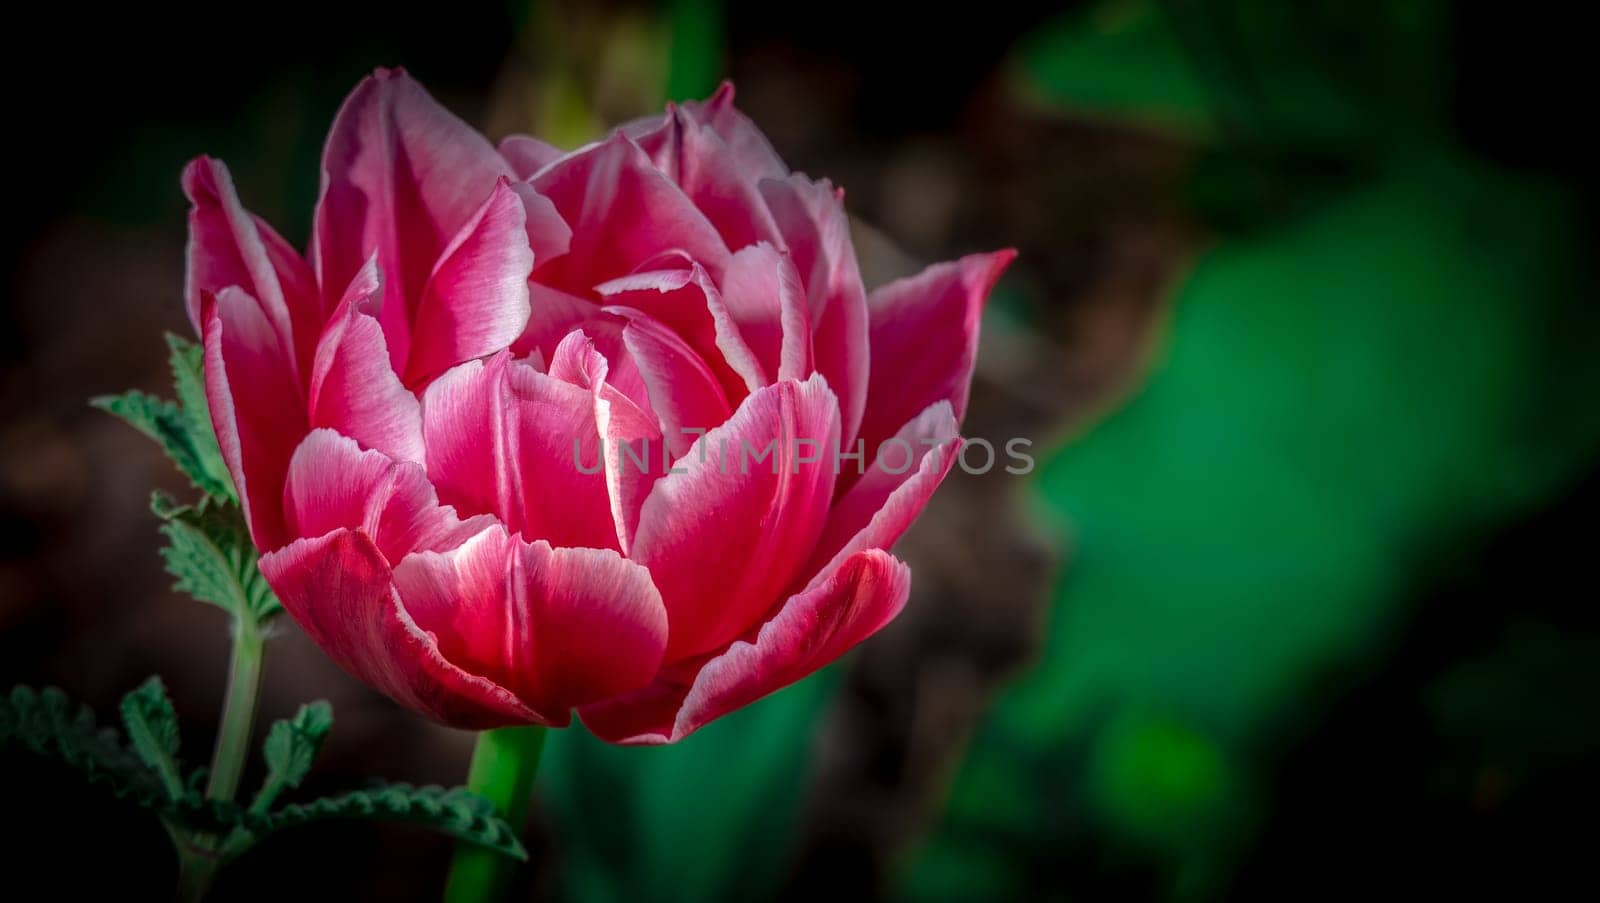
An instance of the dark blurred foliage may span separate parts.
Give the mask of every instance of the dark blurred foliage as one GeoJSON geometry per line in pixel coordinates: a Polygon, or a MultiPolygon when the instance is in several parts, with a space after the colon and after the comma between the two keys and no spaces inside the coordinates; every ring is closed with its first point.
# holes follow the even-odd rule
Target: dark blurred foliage
{"type": "MultiPolygon", "coordinates": [[[[156,450],[83,402],[101,391],[162,388],[163,330],[183,331],[181,163],[204,151],[230,163],[246,203],[299,243],[306,237],[321,139],[342,95],[373,65],[405,64],[450,107],[492,134],[533,130],[568,145],[732,75],[744,106],[792,165],[845,186],[869,285],[964,252],[1015,244],[1023,255],[990,304],[967,434],[1035,439],[1041,467],[1029,478],[953,475],[900,549],[917,575],[906,615],[841,664],[664,750],[608,748],[576,729],[552,737],[519,894],[578,900],[811,898],[829,894],[905,899],[1306,899],[1388,890],[1406,895],[1539,897],[1586,879],[1600,735],[1590,708],[1600,685],[1600,631],[1590,559],[1600,498],[1600,318],[1595,310],[1594,174],[1583,28],[1557,4],[1176,0],[958,9],[817,2],[794,6],[675,0],[669,3],[456,3],[433,9],[321,4],[46,7],[11,34],[5,64],[14,117],[0,368],[0,682],[58,683],[108,715],[122,692],[158,670],[175,693],[189,761],[206,757],[226,661],[221,615],[168,592],[145,502],[150,487],[180,488],[156,450]]],[[[19,754],[5,753],[4,795],[16,826],[0,858],[76,893],[164,894],[173,866],[156,823],[19,754]]],[[[336,726],[308,794],[367,777],[458,783],[472,738],[425,724],[350,681],[286,623],[268,652],[263,721],[319,695],[335,702],[336,726]]],[[[414,830],[330,824],[276,838],[223,875],[221,897],[429,898],[440,888],[448,843],[414,830]]]]}

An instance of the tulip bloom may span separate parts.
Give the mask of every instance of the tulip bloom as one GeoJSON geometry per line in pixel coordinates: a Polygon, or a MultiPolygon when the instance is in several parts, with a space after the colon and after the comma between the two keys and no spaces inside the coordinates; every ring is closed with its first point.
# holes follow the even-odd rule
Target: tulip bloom
{"type": "Polygon", "coordinates": [[[983,301],[1013,252],[974,255],[866,293],[851,245],[840,191],[789,171],[757,128],[734,108],[732,88],[621,129],[569,154],[522,135],[494,145],[439,105],[402,71],[377,71],[349,96],[328,135],[310,247],[304,256],[242,206],[223,164],[197,158],[182,176],[191,209],[185,304],[204,345],[207,403],[268,582],[313,640],[350,673],[405,705],[452,726],[567,725],[574,709],[595,734],[612,742],[668,743],[823,666],[890,621],[907,601],[909,568],[886,551],[916,517],[955,459],[983,301]]]}

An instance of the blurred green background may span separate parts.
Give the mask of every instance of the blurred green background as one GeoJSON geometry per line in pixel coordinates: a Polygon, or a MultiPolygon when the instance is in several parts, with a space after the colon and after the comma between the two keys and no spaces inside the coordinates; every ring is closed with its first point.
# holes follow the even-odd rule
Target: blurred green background
{"type": "MultiPolygon", "coordinates": [[[[1589,814],[1600,801],[1600,628],[1591,563],[1600,504],[1600,311],[1596,310],[1594,154],[1582,29],[1559,5],[1307,0],[1125,0],[943,11],[824,2],[785,7],[679,0],[665,3],[458,3],[414,19],[394,9],[290,4],[238,25],[196,8],[60,13],[39,31],[49,60],[5,63],[22,123],[7,265],[0,445],[0,682],[60,683],[103,709],[145,672],[163,670],[187,724],[208,731],[223,666],[220,624],[167,592],[142,499],[167,474],[157,454],[83,408],[89,394],[162,381],[162,329],[182,329],[180,164],[201,151],[229,161],[248,204],[299,243],[306,236],[322,134],[341,96],[372,65],[403,64],[491,137],[528,130],[569,148],[669,100],[706,96],[724,76],[791,165],[845,185],[868,285],[957,254],[1015,244],[1023,253],[987,310],[968,435],[1032,438],[1040,466],[1026,478],[954,474],[900,550],[915,568],[914,598],[904,618],[842,662],[667,749],[609,748],[576,729],[551,737],[520,894],[573,901],[814,899],[830,893],[896,901],[1312,899],[1375,893],[1529,898],[1588,883],[1589,814]]],[[[264,719],[325,694],[341,718],[320,780],[339,787],[354,773],[453,784],[463,775],[470,737],[422,724],[346,679],[290,628],[269,658],[264,719]]],[[[108,868],[62,871],[62,887],[91,891],[112,880],[164,889],[169,867],[157,826],[8,755],[5,791],[35,832],[0,852],[19,861],[90,860],[108,868]]],[[[398,829],[331,827],[263,846],[218,885],[225,898],[279,898],[312,873],[343,900],[432,897],[442,879],[447,844],[398,829]]]]}

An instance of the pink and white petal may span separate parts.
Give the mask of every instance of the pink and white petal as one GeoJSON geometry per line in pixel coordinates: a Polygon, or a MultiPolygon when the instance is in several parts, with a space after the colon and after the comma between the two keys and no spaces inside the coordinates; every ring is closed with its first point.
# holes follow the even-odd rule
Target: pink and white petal
{"type": "Polygon", "coordinates": [[[553,203],[525,182],[510,182],[510,188],[523,200],[527,226],[526,230],[529,245],[533,252],[535,266],[567,253],[571,246],[572,230],[553,203]]]}
{"type": "Polygon", "coordinates": [[[535,175],[529,183],[550,200],[574,232],[569,252],[538,267],[539,281],[574,294],[587,295],[597,284],[631,273],[641,264],[671,250],[685,253],[716,275],[720,274],[730,252],[714,227],[674,183],[654,167],[647,156],[620,131],[608,139],[562,158],[535,175]]]}
{"type": "Polygon", "coordinates": [[[867,301],[842,202],[842,194],[826,182],[814,182],[799,174],[785,178],[760,182],[760,189],[777,221],[792,262],[806,288],[811,315],[815,368],[826,376],[840,397],[842,433],[846,446],[853,446],[868,398],[870,355],[867,301]]]}
{"type": "Polygon", "coordinates": [[[807,299],[799,277],[786,255],[766,243],[746,246],[733,255],[721,284],[721,297],[739,332],[767,373],[777,375],[777,379],[804,379],[812,370],[812,342],[807,299]]]}
{"type": "Polygon", "coordinates": [[[902,424],[934,402],[948,400],[958,423],[964,416],[974,369],[982,307],[995,283],[1016,255],[1012,249],[968,256],[956,261],[932,265],[917,275],[892,282],[874,291],[869,298],[871,355],[872,365],[867,398],[868,406],[861,431],[869,455],[902,424]]]}
{"type": "Polygon", "coordinates": [[[513,354],[520,356],[537,351],[547,361],[559,342],[574,329],[594,317],[600,307],[592,301],[543,284],[533,280],[529,283],[530,313],[528,322],[522,334],[511,346],[513,354]]]}
{"type": "Polygon", "coordinates": [[[642,311],[679,334],[712,369],[729,400],[740,399],[768,382],[766,371],[745,339],[708,273],[696,264],[684,269],[672,269],[638,272],[600,285],[596,289],[609,306],[620,306],[642,311]]]}
{"type": "Polygon", "coordinates": [[[313,346],[320,326],[321,309],[311,271],[302,258],[265,222],[246,211],[239,199],[228,170],[221,161],[202,156],[190,161],[182,175],[183,190],[191,202],[185,283],[185,302],[192,323],[199,333],[202,294],[214,294],[229,286],[238,286],[258,300],[285,347],[294,348],[297,374],[307,359],[301,355],[313,346]]]}
{"type": "Polygon", "coordinates": [[[312,367],[308,403],[310,427],[328,427],[394,459],[423,463],[425,459],[420,404],[392,368],[389,350],[380,323],[365,311],[382,293],[374,258],[357,274],[319,343],[312,367]]]}
{"type": "Polygon", "coordinates": [[[519,180],[526,180],[537,172],[567,153],[550,144],[532,136],[516,134],[508,136],[499,142],[498,151],[506,160],[519,180]]]}
{"type": "Polygon", "coordinates": [[[671,457],[675,459],[687,454],[697,433],[706,431],[726,421],[732,410],[717,379],[705,362],[680,336],[643,312],[628,308],[609,308],[629,319],[623,331],[623,341],[644,382],[651,408],[657,416],[671,457]]]}
{"type": "Polygon", "coordinates": [[[765,387],[749,396],[727,422],[701,437],[668,475],[658,480],[644,504],[630,557],[650,569],[673,624],[667,656],[669,663],[719,648],[757,623],[799,574],[823,527],[834,481],[830,452],[838,438],[837,401],[821,376],[802,382],[784,382],[765,387]]]}
{"type": "Polygon", "coordinates": [[[961,445],[955,418],[948,402],[939,400],[903,426],[891,441],[885,443],[866,472],[835,500],[810,562],[815,573],[806,588],[813,588],[850,556],[865,549],[890,549],[921,512],[959,456],[961,445]]]}
{"type": "Polygon", "coordinates": [[[531,538],[547,538],[558,545],[615,548],[618,543],[602,467],[591,392],[554,378],[502,353],[484,362],[468,362],[450,370],[428,387],[423,398],[424,435],[428,450],[428,474],[442,500],[464,514],[495,514],[512,531],[531,538]]]}
{"type": "Polygon", "coordinates": [[[533,264],[533,251],[529,248],[525,205],[522,197],[502,177],[482,206],[445,248],[425,288],[416,312],[404,381],[414,388],[456,364],[507,348],[524,330],[530,315],[528,280],[533,264]]]}
{"type": "Polygon", "coordinates": [[[679,680],[663,679],[648,689],[579,710],[587,729],[609,742],[633,744],[657,744],[679,741],[708,723],[803,678],[831,662],[893,620],[903,608],[909,594],[910,569],[882,550],[866,550],[850,557],[821,584],[789,598],[774,617],[750,638],[738,640],[700,667],[686,691],[679,680]]]}
{"type": "Polygon", "coordinates": [[[443,248],[472,219],[500,177],[513,175],[510,166],[483,136],[441,106],[402,70],[378,69],[349,95],[336,118],[323,153],[323,186],[314,219],[310,258],[329,307],[370,255],[376,251],[385,282],[380,318],[391,341],[402,353],[409,342],[409,322],[443,248]]]}
{"type": "Polygon", "coordinates": [[[358,530],[370,537],[391,564],[418,550],[452,546],[467,538],[470,527],[459,520],[450,506],[441,506],[420,464],[394,460],[376,450],[362,450],[354,440],[327,429],[312,430],[291,458],[284,491],[285,522],[290,537],[297,538],[321,536],[338,529],[358,530]]]}
{"type": "Polygon", "coordinates": [[[287,610],[321,649],[346,671],[403,705],[457,728],[484,729],[515,724],[550,723],[522,703],[512,692],[487,677],[464,670],[445,658],[435,638],[415,622],[395,591],[391,569],[374,543],[359,531],[339,530],[320,537],[300,539],[261,558],[260,569],[287,610]]]}
{"type": "Polygon", "coordinates": [[[731,82],[725,80],[711,97],[702,102],[684,103],[684,109],[693,119],[715,130],[729,148],[741,171],[752,181],[764,179],[781,179],[788,175],[789,170],[760,129],[747,117],[734,106],[734,88],[731,82]]]}
{"type": "Polygon", "coordinates": [[[515,364],[504,352],[485,361],[468,361],[442,375],[425,390],[421,401],[427,473],[442,500],[466,515],[497,513],[513,507],[512,498],[521,494],[514,473],[504,459],[506,418],[503,402],[505,369],[515,364]]]}
{"type": "MultiPolygon", "coordinates": [[[[627,556],[638,525],[640,510],[656,480],[666,473],[668,467],[661,433],[655,417],[612,383],[610,357],[602,353],[586,331],[575,331],[562,341],[550,363],[549,375],[592,393],[594,428],[602,440],[602,466],[619,549],[627,556]]],[[[629,357],[624,372],[642,387],[642,382],[629,357]]],[[[625,355],[618,330],[612,353],[625,355]]]]}
{"type": "Polygon", "coordinates": [[[291,350],[286,348],[258,301],[239,288],[229,287],[201,299],[206,390],[208,405],[221,450],[240,497],[242,508],[256,546],[262,549],[278,548],[284,541],[281,489],[291,453],[308,430],[305,403],[297,388],[291,350]]]}
{"type": "Polygon", "coordinates": [[[568,723],[571,707],[644,687],[656,675],[666,643],[668,624],[665,610],[646,570],[609,550],[552,547],[546,541],[524,542],[495,525],[448,553],[420,553],[407,559],[395,570],[395,581],[406,606],[421,626],[437,635],[445,656],[474,671],[494,677],[554,724],[568,723]]]}
{"type": "Polygon", "coordinates": [[[760,242],[780,242],[777,225],[756,187],[756,181],[744,172],[734,152],[713,128],[697,120],[682,108],[670,104],[667,112],[653,128],[640,128],[630,133],[657,168],[673,180],[715,227],[729,248],[735,249],[760,242]]]}

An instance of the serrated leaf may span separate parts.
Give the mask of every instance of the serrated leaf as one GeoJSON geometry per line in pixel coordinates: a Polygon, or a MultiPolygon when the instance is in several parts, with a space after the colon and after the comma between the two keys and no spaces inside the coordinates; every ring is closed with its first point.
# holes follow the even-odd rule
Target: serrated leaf
{"type": "Polygon", "coordinates": [[[213,483],[225,491],[219,496],[202,486],[217,501],[237,501],[237,496],[217,442],[205,392],[203,350],[201,346],[169,332],[165,337],[170,350],[169,363],[173,376],[177,400],[198,453],[199,463],[213,483]]]}
{"type": "Polygon", "coordinates": [[[160,551],[168,572],[177,578],[174,588],[222,608],[237,616],[262,621],[279,611],[280,605],[257,567],[258,555],[237,508],[230,506],[177,507],[164,494],[157,493],[152,496],[151,508],[164,522],[159,530],[170,542],[160,551]]]}
{"type": "MultiPolygon", "coordinates": [[[[100,396],[90,400],[91,405],[120,418],[161,445],[169,457],[196,487],[214,499],[227,500],[234,496],[231,482],[218,480],[212,473],[219,464],[208,463],[205,440],[215,449],[216,439],[208,430],[202,438],[182,408],[172,402],[135,390],[119,395],[100,396]]],[[[215,452],[218,462],[221,452],[215,452]]]]}
{"type": "Polygon", "coordinates": [[[298,787],[309,770],[322,743],[332,726],[332,708],[326,701],[319,700],[302,706],[292,719],[275,721],[263,745],[263,757],[269,771],[250,808],[253,813],[266,813],[282,789],[298,787]]]}
{"type": "Polygon", "coordinates": [[[270,813],[244,812],[237,815],[240,831],[230,842],[224,855],[231,857],[272,833],[311,822],[333,819],[370,819],[416,824],[524,861],[528,855],[511,826],[495,814],[491,802],[461,787],[447,789],[437,786],[414,787],[406,784],[395,783],[318,799],[308,803],[286,805],[270,813]]]}
{"type": "Polygon", "coordinates": [[[169,797],[176,801],[184,797],[185,787],[177,761],[179,738],[177,715],[159,676],[152,676],[137,688],[124,696],[121,705],[122,718],[134,752],[160,779],[169,797]]]}
{"type": "Polygon", "coordinates": [[[83,773],[90,783],[106,787],[116,796],[150,808],[163,809],[170,801],[161,779],[140,757],[126,748],[115,729],[98,725],[92,712],[87,706],[74,706],[61,690],[52,687],[39,691],[20,684],[0,698],[0,746],[18,743],[39,755],[59,760],[83,773]]]}

